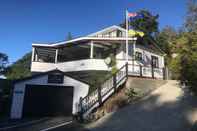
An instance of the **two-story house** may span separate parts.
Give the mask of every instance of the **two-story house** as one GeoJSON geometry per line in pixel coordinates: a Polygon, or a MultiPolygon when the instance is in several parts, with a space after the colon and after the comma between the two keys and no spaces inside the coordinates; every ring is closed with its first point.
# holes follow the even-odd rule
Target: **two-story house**
{"type": "Polygon", "coordinates": [[[164,52],[160,50],[154,42],[145,43],[139,38],[134,36],[126,38],[126,31],[124,28],[114,25],[89,35],[71,40],[54,43],[45,44],[36,43],[32,44],[32,56],[31,71],[33,76],[20,80],[15,83],[14,90],[11,114],[11,118],[19,118],[27,116],[66,115],[73,115],[79,112],[78,106],[79,104],[80,98],[84,98],[88,93],[91,86],[81,78],[87,72],[109,72],[112,68],[110,65],[113,56],[116,61],[116,68],[119,69],[127,63],[127,72],[129,77],[146,77],[156,79],[163,79],[165,74],[164,69],[165,68],[164,61],[164,52]],[[125,44],[128,39],[128,45],[125,44]]]}

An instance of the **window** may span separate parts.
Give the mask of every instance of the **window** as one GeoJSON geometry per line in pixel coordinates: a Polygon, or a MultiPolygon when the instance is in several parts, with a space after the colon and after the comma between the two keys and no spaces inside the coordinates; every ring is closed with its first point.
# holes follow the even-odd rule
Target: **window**
{"type": "Polygon", "coordinates": [[[48,83],[61,84],[62,84],[64,79],[64,75],[59,73],[52,73],[54,74],[49,74],[48,77],[48,83]]]}
{"type": "Polygon", "coordinates": [[[122,32],[119,30],[117,30],[117,37],[123,37],[122,32]]]}
{"type": "Polygon", "coordinates": [[[135,55],[135,59],[138,61],[142,61],[142,53],[140,52],[136,52],[135,55]]]}
{"type": "Polygon", "coordinates": [[[157,68],[159,67],[159,64],[158,57],[154,56],[151,56],[152,60],[152,67],[157,68]]]}

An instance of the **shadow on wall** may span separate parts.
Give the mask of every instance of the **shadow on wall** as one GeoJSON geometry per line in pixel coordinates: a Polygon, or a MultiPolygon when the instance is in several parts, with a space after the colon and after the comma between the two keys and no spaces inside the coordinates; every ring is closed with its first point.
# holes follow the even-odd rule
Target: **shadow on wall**
{"type": "Polygon", "coordinates": [[[197,114],[197,110],[193,110],[197,107],[197,101],[196,103],[197,98],[186,93],[183,93],[183,95],[177,98],[176,101],[171,100],[164,102],[160,102],[160,100],[163,96],[159,94],[155,94],[148,98],[140,102],[126,107],[121,109],[117,112],[112,113],[107,115],[104,119],[101,119],[97,122],[92,124],[92,127],[90,127],[91,131],[95,131],[99,130],[106,131],[110,130],[117,131],[191,131],[191,127],[193,123],[195,120],[194,119],[197,115],[196,116],[193,114],[197,114]]]}

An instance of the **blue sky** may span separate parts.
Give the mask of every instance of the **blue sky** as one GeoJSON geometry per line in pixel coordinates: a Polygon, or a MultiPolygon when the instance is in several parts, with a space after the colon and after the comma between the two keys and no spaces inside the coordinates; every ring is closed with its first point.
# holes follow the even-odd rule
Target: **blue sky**
{"type": "Polygon", "coordinates": [[[178,28],[182,25],[184,16],[186,12],[186,0],[1,0],[0,7],[0,52],[4,52],[9,56],[9,60],[11,63],[22,57],[27,52],[31,51],[31,43],[49,43],[64,40],[68,32],[71,32],[73,36],[77,37],[85,35],[96,31],[103,28],[114,24],[118,24],[123,21],[125,13],[125,9],[128,8],[130,12],[134,12],[140,9],[147,9],[154,14],[159,14],[160,29],[167,25],[174,26],[172,27],[178,28]]]}

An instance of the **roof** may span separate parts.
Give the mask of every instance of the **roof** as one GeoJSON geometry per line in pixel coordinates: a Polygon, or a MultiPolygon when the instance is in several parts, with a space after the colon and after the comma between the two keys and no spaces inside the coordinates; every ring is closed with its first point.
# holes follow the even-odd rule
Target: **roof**
{"type": "Polygon", "coordinates": [[[51,73],[61,73],[65,76],[67,76],[71,78],[86,84],[89,85],[88,83],[84,81],[79,79],[72,76],[67,73],[61,71],[57,69],[49,71],[36,74],[35,74],[31,76],[20,79],[14,80],[13,84],[14,82],[14,84],[24,81],[32,79],[37,78],[41,76],[47,75],[51,73]]]}
{"type": "MultiPolygon", "coordinates": [[[[127,39],[125,37],[121,37],[107,38],[92,37],[82,37],[78,38],[71,40],[63,42],[61,42],[53,44],[32,44],[32,46],[39,47],[54,47],[52,48],[57,47],[68,44],[69,43],[79,42],[83,41],[92,40],[104,40],[108,41],[106,40],[111,41],[124,41],[127,39]]],[[[137,38],[128,38],[128,40],[137,40],[137,38]]]]}
{"type": "MultiPolygon", "coordinates": [[[[32,46],[35,47],[43,47],[52,48],[56,48],[67,45],[67,44],[72,43],[85,42],[83,41],[95,40],[100,41],[98,40],[111,41],[126,41],[126,38],[124,37],[120,37],[108,38],[94,37],[95,35],[108,31],[117,29],[122,31],[124,32],[127,30],[121,27],[116,25],[111,25],[113,26],[108,27],[94,33],[92,33],[84,37],[80,37],[75,39],[66,41],[58,42],[51,44],[39,44],[33,43],[32,46]]],[[[151,39],[150,39],[153,43],[153,45],[163,54],[167,54],[162,50],[161,49],[158,45],[157,45],[155,40],[151,39]]],[[[129,38],[127,39],[131,41],[133,40],[137,40],[137,37],[132,37],[134,38],[129,38]]]]}
{"type": "Polygon", "coordinates": [[[126,29],[123,28],[119,26],[115,25],[108,27],[101,30],[97,32],[89,34],[88,36],[93,36],[104,32],[117,29],[122,31],[125,32],[126,32],[126,29]]]}
{"type": "MultiPolygon", "coordinates": [[[[114,39],[114,41],[121,40],[119,41],[124,40],[126,40],[126,38],[122,37],[109,38],[105,38],[93,37],[93,36],[98,34],[104,32],[117,29],[122,31],[126,31],[125,29],[119,26],[115,25],[108,27],[101,30],[97,32],[93,33],[90,34],[84,37],[80,37],[75,39],[66,41],[58,42],[51,44],[39,44],[33,43],[32,46],[47,47],[56,47],[65,45],[69,43],[73,43],[78,42],[92,40],[109,40],[113,41],[114,39]]],[[[137,40],[137,38],[133,37],[135,38],[128,38],[128,40],[137,40]]]]}

